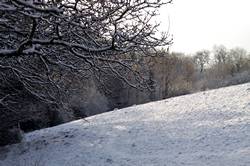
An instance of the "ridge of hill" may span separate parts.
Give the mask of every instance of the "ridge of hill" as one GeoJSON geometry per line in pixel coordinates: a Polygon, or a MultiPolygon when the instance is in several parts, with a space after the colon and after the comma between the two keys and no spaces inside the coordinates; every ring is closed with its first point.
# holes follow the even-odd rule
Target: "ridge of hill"
{"type": "Polygon", "coordinates": [[[246,166],[250,164],[250,83],[240,85],[222,88],[168,99],[135,106],[90,117],[85,120],[79,120],[54,127],[40,130],[25,134],[25,138],[23,142],[18,144],[7,146],[0,148],[0,166],[111,166],[139,166],[143,165],[172,166],[220,166],[224,165],[229,166],[246,166]]]}

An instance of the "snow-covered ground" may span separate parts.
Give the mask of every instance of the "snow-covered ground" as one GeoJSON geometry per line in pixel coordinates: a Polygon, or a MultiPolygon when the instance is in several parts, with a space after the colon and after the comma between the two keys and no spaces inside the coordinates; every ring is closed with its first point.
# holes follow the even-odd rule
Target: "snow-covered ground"
{"type": "Polygon", "coordinates": [[[23,143],[10,146],[0,149],[0,166],[108,166],[112,165],[117,166],[223,166],[250,166],[250,83],[246,84],[213,90],[169,99],[136,106],[94,116],[87,119],[88,122],[81,120],[76,121],[55,127],[41,130],[26,134],[23,143]]]}

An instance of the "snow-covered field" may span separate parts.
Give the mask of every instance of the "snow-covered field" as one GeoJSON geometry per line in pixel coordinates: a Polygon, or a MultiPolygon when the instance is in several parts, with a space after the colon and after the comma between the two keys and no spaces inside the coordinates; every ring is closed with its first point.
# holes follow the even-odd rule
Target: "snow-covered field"
{"type": "Polygon", "coordinates": [[[76,121],[55,127],[33,132],[26,135],[23,143],[2,148],[0,148],[0,166],[108,166],[112,165],[117,166],[223,166],[250,166],[250,83],[246,84],[235,86],[188,95],[132,107],[98,115],[87,119],[88,122],[81,120],[76,121]]]}

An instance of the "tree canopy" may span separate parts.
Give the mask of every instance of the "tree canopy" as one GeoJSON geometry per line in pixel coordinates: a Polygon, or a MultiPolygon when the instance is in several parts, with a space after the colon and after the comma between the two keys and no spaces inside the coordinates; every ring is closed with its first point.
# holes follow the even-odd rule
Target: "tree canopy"
{"type": "Polygon", "coordinates": [[[136,88],[148,88],[147,82],[147,78],[140,74],[139,70],[134,70],[134,67],[137,62],[131,54],[136,52],[140,56],[148,56],[154,52],[158,46],[163,46],[170,45],[172,41],[168,33],[159,33],[158,28],[160,24],[155,23],[155,19],[158,14],[158,9],[172,1],[154,0],[111,0],[109,1],[99,0],[3,0],[0,3],[0,83],[0,105],[11,110],[11,102],[17,101],[17,96],[22,97],[23,90],[36,98],[43,101],[51,103],[58,103],[61,99],[64,93],[68,90],[63,83],[67,82],[69,78],[74,79],[73,75],[83,79],[93,77],[98,80],[101,85],[103,84],[103,79],[111,75],[136,88]]]}

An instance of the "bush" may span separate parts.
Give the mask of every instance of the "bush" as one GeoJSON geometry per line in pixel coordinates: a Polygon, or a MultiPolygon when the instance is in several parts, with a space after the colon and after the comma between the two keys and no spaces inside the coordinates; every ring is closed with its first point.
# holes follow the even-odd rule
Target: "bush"
{"type": "Polygon", "coordinates": [[[12,128],[3,130],[0,130],[0,146],[4,146],[9,144],[13,144],[21,142],[22,138],[22,133],[20,129],[21,128],[16,127],[12,128]]]}

